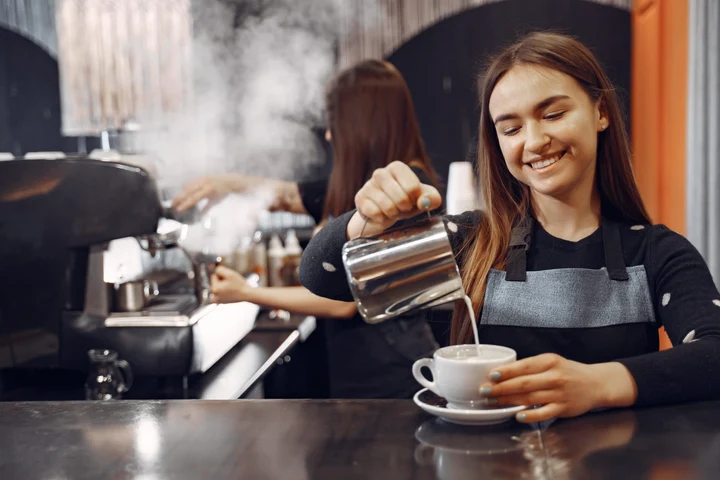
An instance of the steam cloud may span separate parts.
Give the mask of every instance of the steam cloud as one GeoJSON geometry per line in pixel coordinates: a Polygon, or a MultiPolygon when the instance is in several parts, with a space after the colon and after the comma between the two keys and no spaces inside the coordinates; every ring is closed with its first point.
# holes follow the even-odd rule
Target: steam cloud
{"type": "MultiPolygon", "coordinates": [[[[193,28],[194,36],[192,57],[194,78],[192,109],[165,121],[164,132],[148,132],[141,137],[140,149],[162,159],[158,169],[160,187],[176,194],[185,182],[201,176],[232,172],[290,180],[298,177],[300,172],[324,160],[324,149],[311,127],[321,127],[324,122],[324,91],[335,70],[337,41],[340,28],[357,10],[356,0],[193,0],[193,28]]],[[[269,206],[272,196],[256,192],[251,195],[229,197],[210,211],[213,227],[207,239],[219,253],[226,253],[254,230],[261,212],[269,206]]],[[[198,248],[204,239],[191,242],[198,248]]]]}
{"type": "Polygon", "coordinates": [[[193,2],[193,63],[194,77],[192,110],[165,120],[166,131],[145,135],[140,148],[161,158],[160,176],[164,184],[176,188],[186,181],[203,175],[233,172],[287,179],[297,178],[298,173],[323,160],[322,146],[311,129],[324,124],[324,90],[334,72],[336,41],[346,15],[352,15],[354,0],[205,0],[193,2]]]}

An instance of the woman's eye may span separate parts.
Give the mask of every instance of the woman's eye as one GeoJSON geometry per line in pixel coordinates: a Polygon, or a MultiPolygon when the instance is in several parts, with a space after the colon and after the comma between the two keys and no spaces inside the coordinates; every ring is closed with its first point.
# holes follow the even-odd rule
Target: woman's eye
{"type": "Polygon", "coordinates": [[[563,111],[559,112],[557,112],[548,114],[543,117],[547,120],[555,120],[560,118],[566,113],[563,111]]]}
{"type": "Polygon", "coordinates": [[[519,127],[512,127],[502,130],[502,135],[507,136],[511,136],[515,134],[519,131],[519,127]]]}

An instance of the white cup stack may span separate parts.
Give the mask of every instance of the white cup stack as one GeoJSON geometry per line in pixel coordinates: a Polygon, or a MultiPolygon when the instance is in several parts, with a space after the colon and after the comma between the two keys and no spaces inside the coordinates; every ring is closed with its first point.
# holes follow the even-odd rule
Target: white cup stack
{"type": "Polygon", "coordinates": [[[472,164],[466,161],[454,162],[450,164],[449,169],[446,198],[447,214],[452,215],[456,215],[468,211],[478,209],[480,205],[478,193],[475,184],[475,179],[472,164]]]}

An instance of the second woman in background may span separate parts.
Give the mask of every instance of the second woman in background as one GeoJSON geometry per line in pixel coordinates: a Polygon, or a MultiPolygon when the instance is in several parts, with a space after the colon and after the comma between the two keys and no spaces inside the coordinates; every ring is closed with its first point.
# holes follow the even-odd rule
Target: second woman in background
{"type": "MultiPolygon", "coordinates": [[[[365,183],[373,178],[373,172],[397,160],[407,164],[426,184],[439,185],[421,138],[411,96],[406,83],[399,71],[387,61],[367,60],[339,73],[329,86],[326,97],[328,126],[325,138],[333,144],[333,166],[329,181],[300,184],[238,175],[200,179],[188,185],[176,200],[176,208],[185,209],[204,198],[265,187],[274,188],[276,200],[273,209],[311,214],[320,227],[328,220],[353,209],[355,195],[365,183]]],[[[365,324],[354,303],[338,302],[316,296],[303,287],[271,287],[251,288],[237,272],[220,266],[212,279],[214,300],[221,303],[247,301],[268,307],[335,319],[325,323],[326,330],[331,396],[338,398],[410,398],[418,388],[410,370],[414,360],[431,355],[437,346],[423,312],[374,325],[365,324]]]]}

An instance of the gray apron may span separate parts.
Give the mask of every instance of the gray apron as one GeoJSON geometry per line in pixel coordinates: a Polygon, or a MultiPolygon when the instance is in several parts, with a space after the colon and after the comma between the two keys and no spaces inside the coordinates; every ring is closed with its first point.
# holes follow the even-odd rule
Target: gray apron
{"type": "Polygon", "coordinates": [[[606,268],[598,269],[568,268],[527,272],[527,252],[530,246],[534,220],[529,217],[512,231],[506,271],[493,270],[489,272],[480,325],[492,325],[545,328],[592,328],[634,323],[655,322],[655,315],[644,265],[626,267],[623,255],[618,224],[602,219],[603,244],[606,268]]]}

